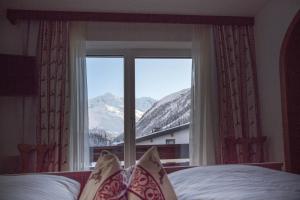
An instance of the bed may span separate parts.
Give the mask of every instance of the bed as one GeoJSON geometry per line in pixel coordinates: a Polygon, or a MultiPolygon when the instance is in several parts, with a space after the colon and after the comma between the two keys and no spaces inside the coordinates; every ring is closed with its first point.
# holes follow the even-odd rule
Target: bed
{"type": "Polygon", "coordinates": [[[4,175],[0,176],[0,199],[3,200],[72,200],[77,199],[80,191],[80,183],[70,178],[62,176],[41,174],[28,174],[24,175],[4,175]]]}
{"type": "MultiPolygon", "coordinates": [[[[167,172],[173,172],[168,175],[179,200],[228,200],[244,200],[253,199],[258,200],[262,199],[283,200],[300,200],[300,176],[293,174],[255,166],[239,165],[219,165],[217,166],[197,167],[189,168],[185,167],[175,168],[167,168],[167,172]]],[[[67,172],[14,176],[0,176],[0,200],[14,199],[15,200],[49,200],[54,199],[69,200],[76,200],[82,188],[90,175],[90,171],[82,172],[67,172]]]]}
{"type": "Polygon", "coordinates": [[[300,200],[300,176],[293,174],[269,169],[256,166],[238,165],[218,165],[220,166],[199,167],[178,171],[170,174],[169,177],[177,195],[178,199],[183,200],[251,200],[264,200],[268,199],[273,200],[300,200]]]}

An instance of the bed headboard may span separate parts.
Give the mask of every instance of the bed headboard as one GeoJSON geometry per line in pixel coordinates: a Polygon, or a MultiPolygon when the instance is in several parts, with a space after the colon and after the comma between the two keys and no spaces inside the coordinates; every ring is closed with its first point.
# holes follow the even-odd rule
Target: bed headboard
{"type": "Polygon", "coordinates": [[[245,138],[239,138],[231,137],[232,136],[224,138],[225,146],[226,151],[224,159],[224,163],[228,164],[249,163],[260,163],[265,162],[264,150],[265,152],[264,144],[266,141],[266,136],[255,137],[245,138]]]}
{"type": "Polygon", "coordinates": [[[35,172],[47,172],[48,170],[49,164],[49,160],[48,156],[53,150],[55,146],[53,145],[39,144],[35,145],[27,144],[18,144],[18,149],[20,153],[21,159],[21,169],[20,169],[22,173],[35,172]]]}

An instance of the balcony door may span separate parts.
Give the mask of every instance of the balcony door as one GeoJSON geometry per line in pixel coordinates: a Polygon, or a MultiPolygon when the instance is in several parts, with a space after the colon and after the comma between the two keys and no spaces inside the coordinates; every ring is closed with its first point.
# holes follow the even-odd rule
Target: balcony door
{"type": "Polygon", "coordinates": [[[89,146],[91,163],[92,167],[102,150],[107,150],[116,154],[125,166],[129,166],[135,163],[147,149],[153,146],[157,146],[162,162],[166,165],[188,165],[189,161],[189,129],[191,102],[190,96],[192,59],[184,54],[176,54],[165,56],[161,55],[141,56],[140,51],[126,51],[124,52],[105,54],[100,53],[87,57],[87,73],[89,105],[89,146]]]}

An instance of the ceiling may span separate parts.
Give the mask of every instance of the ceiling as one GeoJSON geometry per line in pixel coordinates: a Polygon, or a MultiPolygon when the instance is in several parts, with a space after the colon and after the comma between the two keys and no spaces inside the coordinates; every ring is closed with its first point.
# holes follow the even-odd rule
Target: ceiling
{"type": "Polygon", "coordinates": [[[146,13],[184,14],[201,15],[240,16],[254,16],[264,5],[269,0],[0,0],[0,11],[3,16],[7,8],[18,9],[45,10],[61,10],[84,11],[121,12],[146,13]]]}

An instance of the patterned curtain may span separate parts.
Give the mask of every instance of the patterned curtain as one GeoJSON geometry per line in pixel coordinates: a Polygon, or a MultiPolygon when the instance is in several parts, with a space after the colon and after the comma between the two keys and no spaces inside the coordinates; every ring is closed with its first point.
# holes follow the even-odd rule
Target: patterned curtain
{"type": "Polygon", "coordinates": [[[42,21],[40,23],[38,39],[38,50],[39,80],[39,115],[37,127],[37,144],[45,144],[49,146],[48,163],[49,171],[59,171],[68,169],[68,153],[69,127],[69,71],[68,67],[69,37],[69,26],[68,22],[56,21],[42,21]]]}
{"type": "MultiPolygon", "coordinates": [[[[231,163],[254,162],[251,158],[251,150],[248,144],[246,144],[244,149],[241,149],[233,143],[239,138],[241,142],[244,138],[260,138],[261,136],[259,117],[257,89],[255,54],[254,39],[253,26],[221,25],[213,26],[214,32],[215,48],[216,52],[218,77],[219,97],[219,135],[218,162],[221,163],[231,163]]],[[[260,156],[262,153],[263,149],[258,149],[260,156]]],[[[263,158],[260,158],[256,161],[259,161],[263,158]]]]}

